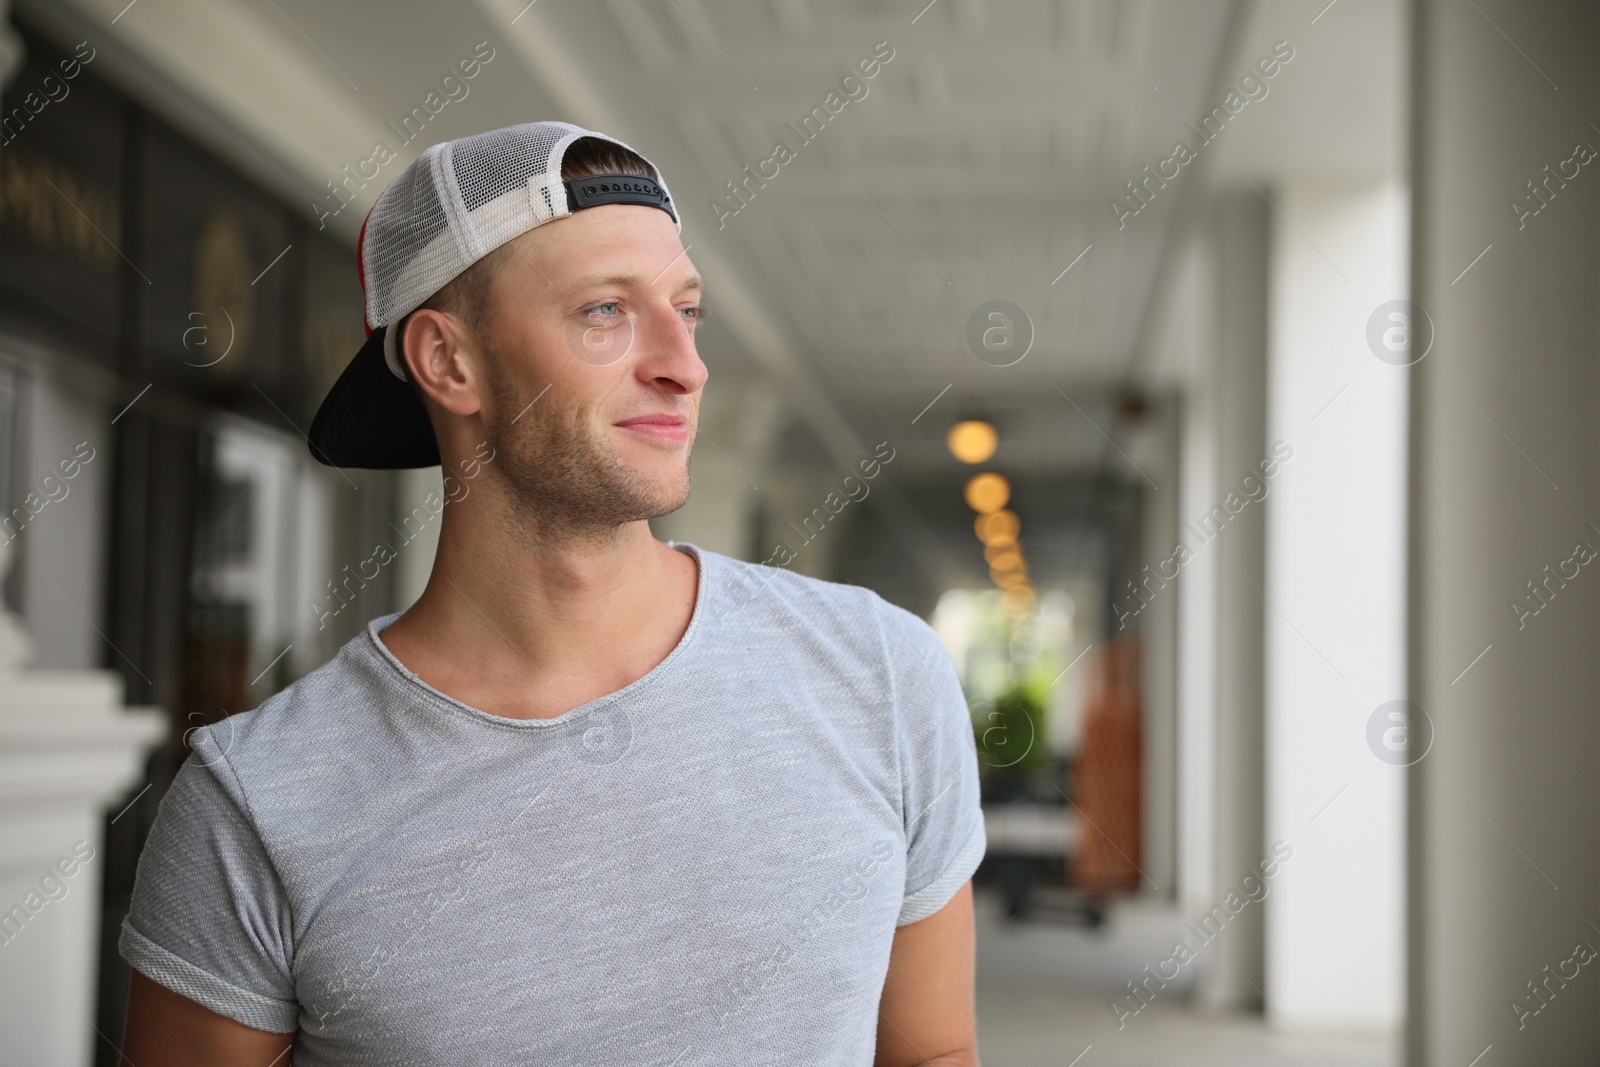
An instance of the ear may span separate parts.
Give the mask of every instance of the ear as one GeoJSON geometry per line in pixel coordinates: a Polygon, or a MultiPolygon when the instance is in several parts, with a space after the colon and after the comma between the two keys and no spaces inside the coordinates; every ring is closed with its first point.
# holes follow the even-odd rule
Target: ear
{"type": "Polygon", "coordinates": [[[412,312],[405,321],[400,339],[407,371],[425,394],[448,413],[462,416],[471,415],[483,409],[475,340],[460,319],[443,312],[424,308],[412,312]]]}

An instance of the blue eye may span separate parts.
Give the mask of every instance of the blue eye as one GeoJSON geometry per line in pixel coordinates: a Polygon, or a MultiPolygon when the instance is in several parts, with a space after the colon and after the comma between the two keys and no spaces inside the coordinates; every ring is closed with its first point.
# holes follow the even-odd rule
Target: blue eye
{"type": "Polygon", "coordinates": [[[618,313],[614,310],[620,307],[620,301],[609,301],[596,305],[585,311],[585,315],[592,315],[607,308],[614,309],[604,317],[607,319],[615,318],[618,313]]]}

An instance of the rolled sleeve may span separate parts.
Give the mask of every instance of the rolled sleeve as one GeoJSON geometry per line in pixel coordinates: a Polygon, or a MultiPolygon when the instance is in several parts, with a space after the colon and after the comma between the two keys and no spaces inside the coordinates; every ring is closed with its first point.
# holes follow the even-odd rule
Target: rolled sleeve
{"type": "Polygon", "coordinates": [[[889,606],[895,617],[888,621],[890,631],[899,631],[899,643],[891,635],[888,645],[896,680],[897,723],[901,733],[901,772],[907,846],[905,895],[896,926],[904,926],[937,913],[975,872],[985,853],[987,844],[981,807],[976,744],[970,710],[949,653],[932,628],[911,613],[889,606]]]}
{"type": "Polygon", "coordinates": [[[141,974],[215,1012],[256,1029],[285,1033],[297,1029],[299,1012],[292,976],[292,926],[283,888],[248,814],[248,806],[221,750],[204,730],[194,733],[194,750],[165,796],[139,862],[131,906],[119,939],[119,953],[141,974]]]}

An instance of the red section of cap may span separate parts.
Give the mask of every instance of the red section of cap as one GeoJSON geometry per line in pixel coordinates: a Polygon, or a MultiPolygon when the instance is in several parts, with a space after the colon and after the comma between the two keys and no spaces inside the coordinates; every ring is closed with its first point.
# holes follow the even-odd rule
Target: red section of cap
{"type": "Polygon", "coordinates": [[[357,272],[363,295],[363,321],[366,334],[369,338],[374,331],[367,318],[366,284],[365,280],[364,261],[365,233],[372,211],[370,207],[368,212],[364,218],[358,237],[357,260],[357,272]]]}

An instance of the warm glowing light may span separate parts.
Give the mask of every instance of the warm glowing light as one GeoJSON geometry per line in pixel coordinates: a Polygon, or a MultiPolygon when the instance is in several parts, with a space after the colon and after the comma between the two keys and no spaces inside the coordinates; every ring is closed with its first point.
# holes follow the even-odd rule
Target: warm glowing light
{"type": "Polygon", "coordinates": [[[1015,571],[1001,572],[991,569],[991,578],[1000,589],[1009,590],[1029,586],[1029,579],[1023,571],[1015,571]]]}
{"type": "Polygon", "coordinates": [[[971,464],[981,463],[989,459],[996,451],[998,442],[996,430],[989,423],[977,420],[970,420],[955,424],[948,433],[947,444],[952,455],[960,461],[971,464]]]}
{"type": "Polygon", "coordinates": [[[988,543],[1014,542],[1020,530],[1020,520],[1012,510],[1002,508],[990,514],[981,514],[976,517],[974,527],[979,540],[988,543]]]}
{"type": "Polygon", "coordinates": [[[1008,569],[999,562],[1001,557],[1005,555],[1016,555],[1020,560],[1021,550],[1015,541],[1008,540],[1003,542],[991,541],[984,547],[984,555],[986,562],[1001,569],[1008,569]]]}
{"type": "Polygon", "coordinates": [[[1023,566],[1023,558],[1020,552],[1010,548],[993,551],[992,546],[985,549],[985,558],[993,570],[1001,572],[1016,570],[1023,566]]]}
{"type": "Polygon", "coordinates": [[[967,484],[965,491],[965,500],[974,511],[985,514],[997,512],[1010,500],[1010,485],[1001,475],[991,472],[986,472],[974,476],[967,484]]]}

